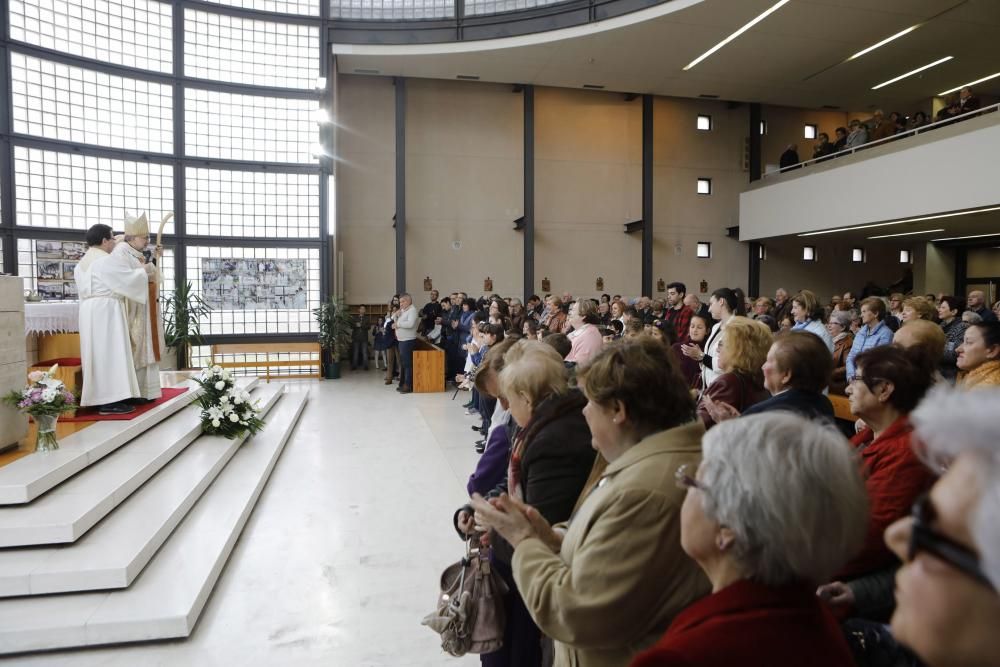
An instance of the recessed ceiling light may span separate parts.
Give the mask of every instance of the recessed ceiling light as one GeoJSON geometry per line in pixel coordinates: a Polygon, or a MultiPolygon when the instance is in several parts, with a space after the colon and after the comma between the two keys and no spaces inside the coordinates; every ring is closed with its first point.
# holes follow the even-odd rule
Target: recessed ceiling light
{"type": "Polygon", "coordinates": [[[904,236],[923,234],[931,233],[935,233],[944,231],[944,229],[935,229],[931,230],[927,230],[884,235],[868,237],[869,240],[880,239],[904,236]]]}
{"type": "Polygon", "coordinates": [[[460,75],[456,75],[456,78],[460,80],[478,80],[481,78],[477,75],[468,75],[458,74],[460,75]]]}
{"type": "Polygon", "coordinates": [[[583,84],[583,88],[587,89],[591,89],[600,90],[604,89],[606,87],[604,85],[592,84],[583,84]]]}
{"type": "Polygon", "coordinates": [[[848,58],[848,61],[858,58],[878,48],[887,44],[896,39],[905,35],[919,27],[923,24],[916,24],[897,33],[883,40],[856,53],[848,58]]]}
{"type": "Polygon", "coordinates": [[[700,99],[701,98],[710,99],[718,99],[720,95],[714,94],[699,94],[700,99]]]}
{"type": "Polygon", "coordinates": [[[787,3],[790,0],[781,0],[749,22],[701,55],[682,69],[685,71],[689,70],[727,44],[748,30],[787,3]]]}
{"type": "Polygon", "coordinates": [[[1000,236],[1000,231],[995,233],[972,235],[953,237],[942,238],[936,239],[932,239],[931,242],[935,242],[957,240],[991,237],[996,236],[1000,236]]]}
{"type": "Polygon", "coordinates": [[[357,74],[371,74],[376,75],[381,73],[378,69],[372,69],[356,68],[352,71],[357,74]]]}
{"type": "Polygon", "coordinates": [[[1000,72],[984,77],[975,81],[970,82],[945,91],[938,94],[938,96],[943,96],[960,90],[965,87],[974,85],[990,80],[994,78],[1000,77],[1000,72]]]}
{"type": "Polygon", "coordinates": [[[872,87],[872,90],[876,90],[928,69],[935,66],[951,60],[954,56],[947,56],[926,65],[920,67],[884,82],[872,87]]]}
{"type": "Polygon", "coordinates": [[[832,233],[896,225],[914,222],[967,215],[992,211],[1000,210],[1000,206],[990,207],[963,211],[911,218],[897,221],[888,222],[824,230],[800,234],[798,236],[803,237],[827,234],[832,233]]]}

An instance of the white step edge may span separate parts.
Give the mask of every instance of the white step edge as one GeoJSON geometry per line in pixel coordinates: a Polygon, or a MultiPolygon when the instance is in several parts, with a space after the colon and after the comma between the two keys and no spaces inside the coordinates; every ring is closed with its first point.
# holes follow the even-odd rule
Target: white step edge
{"type": "Polygon", "coordinates": [[[288,393],[272,413],[269,425],[240,449],[131,587],[117,591],[29,597],[0,601],[0,654],[4,654],[185,637],[190,634],[274,466],[295,426],[307,398],[307,393],[288,393]]]}
{"type": "MultiPolygon", "coordinates": [[[[0,547],[19,547],[73,542],[79,538],[181,452],[201,434],[200,406],[191,405],[137,437],[130,445],[119,450],[96,465],[88,467],[66,482],[27,505],[0,507],[0,547]]],[[[257,388],[252,395],[258,400],[274,391],[273,387],[257,388]]]]}
{"type": "MultiPolygon", "coordinates": [[[[201,388],[191,380],[180,386],[188,386],[189,390],[131,420],[99,421],[84,429],[60,440],[60,449],[50,452],[35,452],[14,461],[0,468],[0,505],[24,504],[31,501],[87,467],[193,402],[202,392],[201,388]]],[[[237,378],[236,384],[248,390],[260,382],[256,378],[237,378]]]]}
{"type": "MultiPolygon", "coordinates": [[[[0,550],[0,598],[5,597],[125,588],[133,581],[246,439],[245,435],[235,441],[219,436],[201,436],[190,445],[98,525],[75,543],[48,547],[0,550]]],[[[279,390],[261,398],[259,389],[255,395],[265,416],[283,395],[279,390]]]]}

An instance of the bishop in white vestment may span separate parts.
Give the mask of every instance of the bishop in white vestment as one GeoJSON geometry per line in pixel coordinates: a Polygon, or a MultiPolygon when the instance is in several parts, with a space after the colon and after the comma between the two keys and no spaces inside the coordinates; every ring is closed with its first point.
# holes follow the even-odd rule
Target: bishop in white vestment
{"type": "Polygon", "coordinates": [[[94,225],[87,233],[88,250],[75,269],[74,273],[80,300],[79,324],[82,368],[84,377],[80,405],[85,406],[100,406],[103,414],[129,413],[135,409],[123,402],[140,396],[132,354],[126,310],[126,298],[143,303],[147,298],[150,267],[133,268],[111,254],[115,244],[110,226],[94,225]]]}
{"type": "Polygon", "coordinates": [[[155,342],[162,327],[159,321],[159,311],[156,302],[156,286],[159,281],[159,273],[155,265],[145,262],[142,250],[149,244],[149,230],[147,218],[144,212],[138,219],[126,215],[124,242],[118,243],[112,253],[112,257],[133,269],[144,269],[151,266],[148,282],[152,284],[152,289],[148,285],[142,301],[126,298],[125,307],[131,345],[131,350],[140,397],[148,402],[160,398],[162,394],[159,373],[159,350],[164,348],[155,342]]]}

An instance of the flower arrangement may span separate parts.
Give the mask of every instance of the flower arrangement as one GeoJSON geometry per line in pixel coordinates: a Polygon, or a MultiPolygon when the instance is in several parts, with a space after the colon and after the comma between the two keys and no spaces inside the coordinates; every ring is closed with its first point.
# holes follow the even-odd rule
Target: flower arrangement
{"type": "Polygon", "coordinates": [[[250,393],[236,388],[231,372],[216,365],[205,369],[195,380],[204,391],[197,401],[201,409],[202,432],[211,435],[221,435],[231,439],[238,438],[248,431],[251,436],[260,431],[264,425],[257,402],[251,402],[250,393]]]}
{"type": "Polygon", "coordinates": [[[55,425],[59,415],[76,407],[77,402],[73,393],[67,390],[63,382],[55,377],[59,364],[55,364],[47,371],[32,371],[28,377],[29,384],[21,391],[12,391],[3,397],[4,402],[33,417],[38,426],[36,449],[40,451],[48,451],[58,449],[58,443],[55,430],[55,425]]]}
{"type": "Polygon", "coordinates": [[[76,397],[66,389],[63,382],[55,377],[59,364],[55,364],[47,371],[33,371],[28,376],[29,383],[22,391],[12,391],[3,397],[4,402],[34,417],[39,416],[57,416],[76,407],[76,397]]]}

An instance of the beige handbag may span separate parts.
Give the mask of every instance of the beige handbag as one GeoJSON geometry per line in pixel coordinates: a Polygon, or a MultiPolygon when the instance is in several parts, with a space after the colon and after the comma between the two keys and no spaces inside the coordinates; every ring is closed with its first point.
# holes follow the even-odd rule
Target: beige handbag
{"type": "Polygon", "coordinates": [[[491,548],[474,546],[473,539],[478,545],[478,538],[470,538],[466,545],[466,557],[445,569],[441,576],[441,591],[436,610],[423,619],[422,623],[441,635],[442,649],[448,654],[458,657],[468,653],[481,654],[496,651],[502,646],[506,620],[505,616],[504,597],[508,591],[508,587],[500,576],[493,570],[489,558],[491,548]]]}

